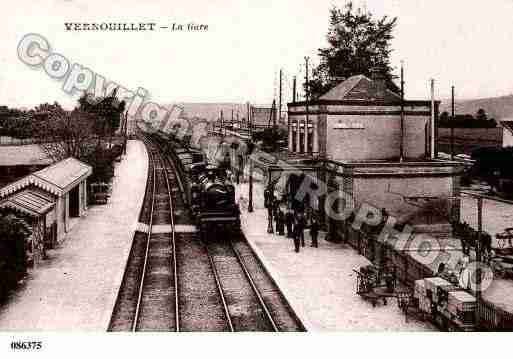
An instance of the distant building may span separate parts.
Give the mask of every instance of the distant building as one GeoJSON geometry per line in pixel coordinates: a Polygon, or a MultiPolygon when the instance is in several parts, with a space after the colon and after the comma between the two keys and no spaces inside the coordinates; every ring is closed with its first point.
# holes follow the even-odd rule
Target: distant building
{"type": "Polygon", "coordinates": [[[502,141],[502,147],[508,147],[513,146],[513,120],[502,120],[504,121],[500,121],[500,126],[501,125],[503,129],[502,134],[503,134],[502,141]]]}
{"type": "Polygon", "coordinates": [[[74,158],[70,157],[0,188],[0,208],[9,209],[22,216],[27,223],[32,227],[32,234],[27,244],[28,256],[35,264],[40,260],[45,249],[50,248],[62,240],[65,234],[70,228],[70,218],[83,216],[87,208],[87,179],[92,173],[92,167],[74,158]]]}
{"type": "Polygon", "coordinates": [[[29,174],[39,170],[49,165],[53,162],[40,146],[36,144],[30,144],[32,145],[0,146],[0,187],[6,184],[17,180],[29,174]]]}
{"type": "Polygon", "coordinates": [[[251,106],[251,125],[253,129],[264,129],[272,126],[274,119],[274,114],[270,106],[251,106]]]}

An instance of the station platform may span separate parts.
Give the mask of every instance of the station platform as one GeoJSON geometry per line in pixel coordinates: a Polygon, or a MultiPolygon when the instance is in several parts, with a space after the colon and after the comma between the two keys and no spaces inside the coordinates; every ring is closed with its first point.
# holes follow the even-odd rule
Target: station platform
{"type": "Polygon", "coordinates": [[[8,299],[0,308],[0,331],[58,331],[62,330],[85,331],[106,331],[122,278],[144,196],[148,169],[148,158],[145,147],[141,141],[128,141],[127,152],[121,162],[116,164],[111,197],[106,205],[90,206],[85,216],[77,221],[66,235],[64,242],[55,249],[48,251],[48,259],[29,272],[25,281],[8,299]]]}
{"type": "Polygon", "coordinates": [[[371,263],[364,257],[359,255],[351,247],[325,241],[323,232],[319,235],[319,248],[310,247],[310,238],[307,230],[305,234],[305,247],[302,247],[299,253],[294,252],[293,240],[276,234],[267,234],[267,210],[263,208],[263,186],[259,183],[254,183],[254,213],[247,213],[248,195],[248,184],[244,183],[236,187],[236,196],[241,206],[241,223],[244,234],[295,310],[310,331],[430,331],[435,330],[431,324],[414,320],[409,317],[407,323],[395,300],[390,300],[387,306],[378,305],[375,309],[370,302],[364,300],[356,294],[356,275],[352,270],[371,263]]]}

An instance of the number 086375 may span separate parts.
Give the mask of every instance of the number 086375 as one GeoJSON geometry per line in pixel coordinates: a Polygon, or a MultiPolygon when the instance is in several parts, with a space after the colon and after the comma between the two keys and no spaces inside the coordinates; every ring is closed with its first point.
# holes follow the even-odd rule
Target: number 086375
{"type": "Polygon", "coordinates": [[[42,342],[40,341],[15,341],[11,342],[10,346],[12,350],[38,350],[42,349],[42,342]]]}

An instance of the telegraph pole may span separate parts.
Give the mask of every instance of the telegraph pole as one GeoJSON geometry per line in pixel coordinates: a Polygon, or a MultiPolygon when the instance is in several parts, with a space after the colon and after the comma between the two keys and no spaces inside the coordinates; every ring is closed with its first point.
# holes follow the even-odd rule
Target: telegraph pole
{"type": "Polygon", "coordinates": [[[455,110],[455,88],[453,85],[451,88],[451,94],[452,92],[451,99],[451,123],[450,140],[451,156],[451,160],[454,160],[454,130],[455,110]]]}
{"type": "Polygon", "coordinates": [[[254,208],[253,210],[253,162],[250,155],[248,158],[249,162],[249,198],[248,211],[249,213],[253,212],[254,208]]]}
{"type": "Polygon", "coordinates": [[[294,76],[293,79],[293,101],[291,102],[295,103],[297,98],[296,95],[296,85],[297,87],[296,83],[297,79],[296,81],[296,76],[294,76]]]}
{"type": "Polygon", "coordinates": [[[249,202],[248,207],[248,211],[249,213],[253,212],[253,162],[251,158],[252,151],[254,146],[252,138],[252,125],[251,120],[250,105],[248,101],[247,106],[247,115],[249,126],[249,141],[248,145],[249,149],[248,153],[249,171],[249,193],[248,197],[249,202]]]}
{"type": "MultiPolygon", "coordinates": [[[[483,199],[480,195],[477,198],[478,204],[477,202],[478,210],[478,234],[476,246],[476,260],[479,264],[480,263],[482,258],[482,242],[481,244],[482,236],[482,215],[483,199]]],[[[477,282],[476,288],[478,295],[475,297],[480,296],[481,272],[480,267],[478,267],[476,271],[476,276],[477,282]]]]}
{"type": "Polygon", "coordinates": [[[224,125],[223,110],[221,110],[220,113],[220,123],[221,121],[220,126],[221,124],[220,133],[223,134],[224,132],[224,125]]]}
{"type": "MultiPolygon", "coordinates": [[[[306,83],[306,90],[305,88],[306,94],[305,92],[306,98],[306,121],[304,131],[304,145],[305,155],[308,151],[308,135],[309,113],[309,57],[305,55],[306,75],[305,73],[306,83]]],[[[299,125],[298,127],[298,132],[299,130],[299,125]]]]}
{"type": "Polygon", "coordinates": [[[278,121],[280,124],[281,120],[282,100],[282,77],[283,73],[282,69],[280,69],[279,76],[279,96],[278,115],[278,121]]]}
{"type": "Polygon", "coordinates": [[[429,131],[430,135],[430,158],[433,159],[435,158],[435,119],[436,121],[435,114],[435,80],[431,79],[430,85],[431,83],[431,119],[429,131]]]}
{"type": "Polygon", "coordinates": [[[277,121],[277,113],[276,102],[277,101],[273,100],[272,108],[273,118],[273,131],[276,127],[277,121]]]}
{"type": "Polygon", "coordinates": [[[400,162],[403,162],[404,158],[404,65],[403,67],[404,62],[402,60],[401,62],[401,104],[400,125],[400,162]]]}

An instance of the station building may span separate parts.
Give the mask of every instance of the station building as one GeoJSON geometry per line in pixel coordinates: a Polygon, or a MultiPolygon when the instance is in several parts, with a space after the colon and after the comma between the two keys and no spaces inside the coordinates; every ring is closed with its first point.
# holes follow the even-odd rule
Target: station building
{"type": "MultiPolygon", "coordinates": [[[[460,163],[431,159],[430,123],[432,118],[437,119],[439,102],[402,100],[400,95],[387,87],[384,77],[376,71],[371,79],[363,75],[350,77],[316,100],[308,102],[288,103],[288,161],[311,175],[315,173],[316,180],[323,181],[328,187],[329,192],[337,191],[343,195],[342,206],[357,209],[364,203],[373,207],[386,210],[388,214],[400,219],[407,218],[423,230],[447,235],[451,230],[449,222],[442,216],[425,216],[419,215],[412,219],[411,214],[415,212],[420,213],[423,203],[442,198],[450,199],[448,211],[452,220],[459,219],[459,183],[463,168],[460,163]],[[403,117],[403,129],[401,137],[401,117],[403,117]],[[403,148],[401,160],[401,143],[403,148]]],[[[325,216],[328,227],[340,228],[339,223],[325,216]]],[[[319,198],[319,208],[322,212],[324,205],[323,198],[319,198]]]]}
{"type": "Polygon", "coordinates": [[[27,145],[0,145],[0,187],[30,174],[50,165],[53,161],[38,144],[29,144],[27,145]]]}
{"type": "Polygon", "coordinates": [[[73,219],[82,216],[87,209],[87,179],[92,173],[92,167],[72,157],[65,159],[26,176],[1,188],[0,189],[0,208],[11,210],[23,219],[32,228],[32,233],[26,245],[28,261],[36,264],[43,258],[45,249],[53,248],[56,244],[62,241],[66,233],[70,230],[73,219]]]}

